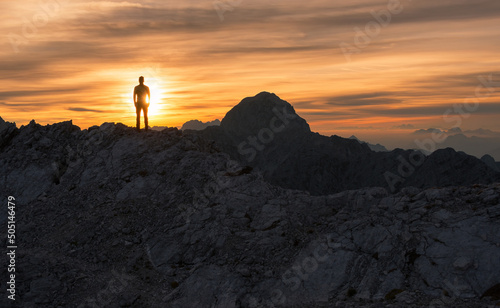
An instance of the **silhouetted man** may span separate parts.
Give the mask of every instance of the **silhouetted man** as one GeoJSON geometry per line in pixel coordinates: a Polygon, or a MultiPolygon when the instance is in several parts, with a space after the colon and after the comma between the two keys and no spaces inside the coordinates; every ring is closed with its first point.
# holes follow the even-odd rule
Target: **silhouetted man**
{"type": "Polygon", "coordinates": [[[147,114],[150,103],[150,92],[149,88],[144,83],[144,78],[142,75],[139,79],[140,84],[134,88],[134,103],[136,108],[136,112],[137,116],[136,123],[137,130],[140,131],[140,119],[141,109],[143,110],[145,126],[145,130],[148,131],[148,119],[147,114]]]}

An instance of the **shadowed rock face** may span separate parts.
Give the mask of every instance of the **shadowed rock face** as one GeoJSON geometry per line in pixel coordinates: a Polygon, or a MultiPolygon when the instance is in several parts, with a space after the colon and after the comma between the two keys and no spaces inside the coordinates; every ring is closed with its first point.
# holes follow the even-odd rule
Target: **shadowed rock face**
{"type": "Polygon", "coordinates": [[[0,116],[0,148],[1,150],[4,145],[7,145],[17,132],[16,128],[15,123],[5,122],[0,116]]]}
{"type": "Polygon", "coordinates": [[[484,163],[494,170],[496,171],[500,171],[500,162],[496,162],[492,156],[488,155],[484,155],[481,159],[484,163]]]}
{"type": "Polygon", "coordinates": [[[274,94],[263,92],[253,97],[246,98],[226,114],[219,127],[211,127],[199,133],[203,138],[214,140],[219,148],[239,162],[253,167],[261,172],[266,180],[273,184],[287,188],[305,190],[315,195],[319,195],[366,187],[385,187],[393,192],[405,187],[415,186],[422,188],[455,185],[468,185],[478,183],[491,183],[500,181],[500,173],[476,158],[450,149],[439,150],[426,157],[414,151],[404,151],[399,149],[389,152],[374,152],[365,144],[361,144],[356,140],[343,138],[336,136],[327,137],[311,132],[306,121],[299,116],[288,102],[282,100],[274,94]]]}
{"type": "MultiPolygon", "coordinates": [[[[238,127],[231,131],[231,115],[222,127],[211,127],[200,133],[183,133],[174,128],[140,133],[122,124],[107,123],[84,130],[67,122],[44,126],[32,122],[20,128],[0,120],[1,141],[0,150],[0,195],[16,197],[17,269],[18,305],[25,307],[114,307],[297,307],[366,306],[427,306],[482,307],[495,304],[500,274],[500,186],[496,184],[457,186],[429,189],[406,187],[394,194],[382,187],[365,188],[315,196],[306,191],[284,189],[290,183],[319,191],[329,189],[332,180],[339,190],[349,186],[375,186],[386,169],[397,172],[399,155],[410,161],[411,151],[395,150],[389,154],[371,152],[365,144],[335,136],[325,137],[310,132],[306,122],[291,116],[293,110],[268,93],[263,96],[269,97],[267,111],[275,101],[289,113],[290,127],[274,132],[279,123],[267,127],[276,134],[254,158],[254,170],[229,157],[239,152],[234,144],[249,139],[243,132],[248,129],[259,139],[260,125],[274,118],[269,115],[257,126],[241,117],[238,127]],[[282,186],[270,185],[269,179],[282,186]]],[[[432,154],[406,180],[406,185],[458,185],[465,176],[457,178],[457,172],[466,172],[471,183],[484,172],[481,165],[469,156],[449,149],[432,154]]],[[[0,228],[7,229],[7,210],[0,212],[0,228]]],[[[7,267],[2,267],[2,277],[8,277],[7,267]]],[[[235,106],[235,117],[242,115],[235,106]]]]}
{"type": "Polygon", "coordinates": [[[386,152],[388,151],[383,145],[377,144],[376,145],[370,144],[366,142],[359,140],[356,136],[352,135],[349,139],[353,139],[358,141],[358,142],[367,144],[372,151],[379,152],[386,152]]]}
{"type": "MultiPolygon", "coordinates": [[[[365,307],[422,305],[465,307],[482,307],[493,302],[480,296],[493,293],[500,277],[499,205],[500,187],[494,184],[424,190],[416,188],[405,188],[395,195],[382,188],[368,188],[321,196],[312,196],[306,192],[288,190],[271,185],[258,174],[229,159],[228,155],[217,151],[209,141],[192,134],[184,135],[176,129],[141,134],[123,125],[109,123],[83,130],[67,122],[42,127],[33,122],[17,131],[0,152],[0,191],[3,196],[16,196],[18,244],[17,277],[18,303],[24,307],[93,306],[174,307],[261,307],[268,306],[325,307],[337,304],[358,306],[363,299],[365,307]]],[[[351,152],[363,146],[340,138],[334,143],[352,146],[351,152]]],[[[0,228],[6,228],[6,211],[1,211],[0,228]]],[[[449,152],[439,158],[447,161],[449,152]]],[[[8,277],[4,266],[1,274],[8,277]]]]}
{"type": "Polygon", "coordinates": [[[228,112],[221,122],[221,127],[231,136],[236,140],[245,139],[250,135],[259,136],[259,132],[264,135],[267,133],[260,131],[265,130],[269,130],[276,134],[302,134],[311,132],[309,126],[306,121],[298,116],[291,105],[274,94],[263,92],[253,97],[245,98],[228,112]]]}

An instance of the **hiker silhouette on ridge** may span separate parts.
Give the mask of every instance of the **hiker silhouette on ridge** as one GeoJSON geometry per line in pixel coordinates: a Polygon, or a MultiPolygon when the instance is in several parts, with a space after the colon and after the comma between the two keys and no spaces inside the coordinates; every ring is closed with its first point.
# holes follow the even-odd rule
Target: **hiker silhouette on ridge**
{"type": "Polygon", "coordinates": [[[148,118],[147,114],[150,103],[150,90],[148,86],[144,85],[144,78],[142,75],[139,79],[140,84],[135,87],[133,96],[134,100],[134,104],[136,108],[136,112],[137,116],[136,121],[136,127],[139,132],[140,130],[140,120],[141,110],[143,110],[144,118],[145,130],[148,131],[148,118]]]}

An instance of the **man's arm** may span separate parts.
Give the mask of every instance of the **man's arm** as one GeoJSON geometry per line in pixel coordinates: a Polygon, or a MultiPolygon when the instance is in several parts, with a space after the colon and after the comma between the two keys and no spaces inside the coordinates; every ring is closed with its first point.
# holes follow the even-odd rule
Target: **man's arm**
{"type": "Polygon", "coordinates": [[[137,89],[135,86],[133,96],[134,105],[137,106],[137,89]]]}
{"type": "Polygon", "coordinates": [[[147,91],[148,101],[148,107],[150,104],[150,91],[149,87],[147,87],[147,91]]]}

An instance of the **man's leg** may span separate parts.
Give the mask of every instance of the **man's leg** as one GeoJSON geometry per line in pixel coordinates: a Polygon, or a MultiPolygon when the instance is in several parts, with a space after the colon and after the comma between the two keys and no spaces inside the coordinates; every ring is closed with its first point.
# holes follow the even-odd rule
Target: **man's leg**
{"type": "Polygon", "coordinates": [[[137,114],[136,121],[136,127],[137,131],[140,131],[140,117],[141,109],[140,107],[136,107],[136,116],[137,114]]]}
{"type": "Polygon", "coordinates": [[[145,129],[147,132],[148,128],[148,108],[147,106],[143,108],[143,110],[145,121],[144,119],[145,125],[145,129]]]}

